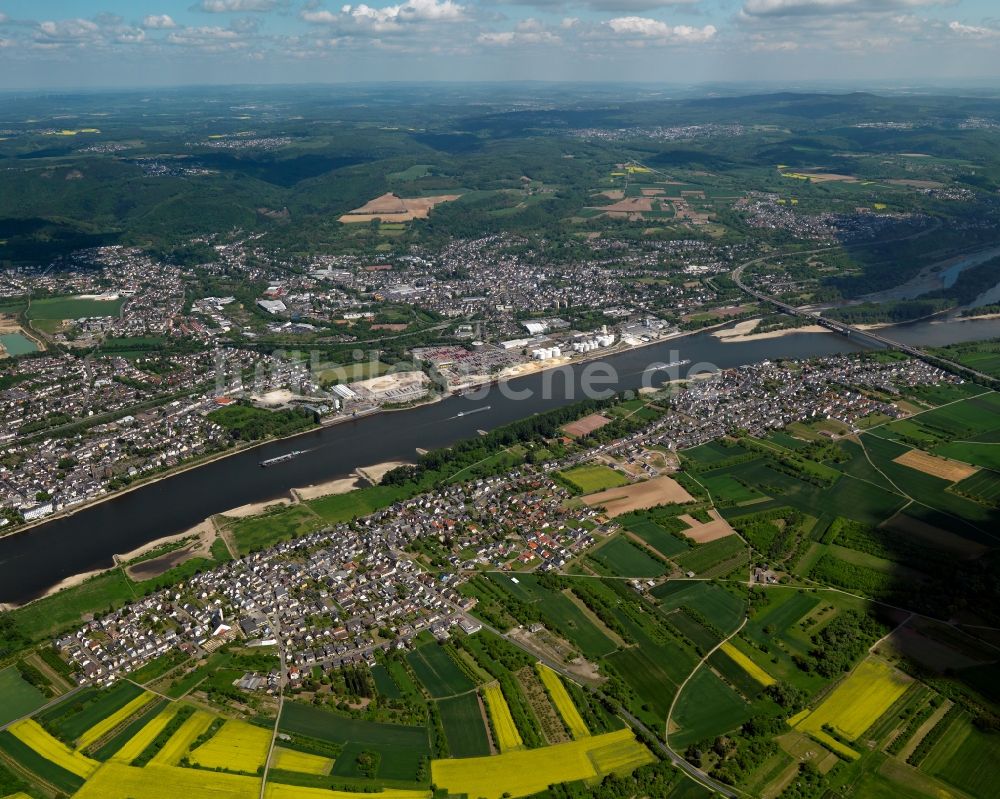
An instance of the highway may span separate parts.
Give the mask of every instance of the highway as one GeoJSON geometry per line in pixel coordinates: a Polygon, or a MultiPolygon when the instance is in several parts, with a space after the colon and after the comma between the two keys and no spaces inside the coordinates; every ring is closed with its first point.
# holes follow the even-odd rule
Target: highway
{"type": "Polygon", "coordinates": [[[823,316],[820,312],[801,309],[783,302],[777,298],[759,291],[747,285],[743,280],[743,272],[746,267],[778,256],[772,255],[757,258],[739,265],[730,273],[730,277],[741,290],[763,303],[770,304],[786,314],[802,318],[845,336],[865,343],[875,347],[897,350],[935,365],[945,364],[957,372],[966,374],[975,379],[985,381],[987,385],[992,384],[994,377],[953,361],[935,355],[931,355],[918,348],[895,341],[875,332],[860,329],[840,321],[823,316]]]}

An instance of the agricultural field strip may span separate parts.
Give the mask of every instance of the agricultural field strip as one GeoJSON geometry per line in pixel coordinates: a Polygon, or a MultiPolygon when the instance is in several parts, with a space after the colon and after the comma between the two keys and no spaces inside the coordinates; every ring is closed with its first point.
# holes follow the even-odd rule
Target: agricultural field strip
{"type": "Polygon", "coordinates": [[[127,720],[143,707],[155,698],[155,693],[144,692],[117,711],[96,724],[81,735],[76,741],[78,749],[85,749],[127,720]]]}
{"type": "Polygon", "coordinates": [[[671,724],[671,719],[679,699],[685,688],[695,674],[706,664],[709,657],[721,648],[723,644],[728,642],[737,635],[747,624],[749,618],[745,617],[740,625],[731,633],[706,653],[678,687],[667,713],[665,725],[664,744],[675,758],[681,757],[669,746],[669,732],[671,724]]]}
{"type": "Polygon", "coordinates": [[[496,742],[502,753],[523,747],[523,740],[514,720],[506,700],[498,683],[491,683],[483,687],[483,695],[489,710],[490,719],[496,735],[496,742]]]}
{"type": "Polygon", "coordinates": [[[590,732],[584,720],[577,709],[557,672],[539,661],[535,666],[539,677],[549,693],[553,703],[574,739],[578,739],[589,736],[590,732]]]}
{"type": "Polygon", "coordinates": [[[71,749],[52,736],[33,719],[19,721],[10,727],[9,731],[24,744],[41,756],[61,768],[85,779],[95,772],[100,764],[71,749]]]}

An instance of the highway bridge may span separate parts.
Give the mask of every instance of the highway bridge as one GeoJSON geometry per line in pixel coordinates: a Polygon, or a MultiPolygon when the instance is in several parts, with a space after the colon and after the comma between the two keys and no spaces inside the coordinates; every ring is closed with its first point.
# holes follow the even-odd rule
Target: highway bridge
{"type": "Polygon", "coordinates": [[[992,376],[947,359],[935,355],[931,355],[918,348],[895,341],[872,331],[863,330],[840,321],[825,317],[819,312],[798,308],[757,290],[744,283],[742,277],[743,271],[747,266],[765,259],[759,258],[740,265],[731,272],[730,276],[739,288],[759,301],[773,306],[784,313],[806,319],[821,326],[871,347],[896,350],[938,366],[945,365],[959,373],[965,374],[991,385],[996,381],[992,376]]]}

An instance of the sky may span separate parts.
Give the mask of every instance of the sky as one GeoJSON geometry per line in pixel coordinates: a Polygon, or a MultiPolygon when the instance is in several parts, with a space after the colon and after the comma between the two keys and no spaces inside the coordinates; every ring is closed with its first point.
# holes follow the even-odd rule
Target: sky
{"type": "Polygon", "coordinates": [[[641,81],[690,84],[711,81],[839,82],[864,81],[920,82],[1000,79],[1000,2],[996,0],[403,0],[338,3],[327,0],[0,0],[0,89],[91,88],[197,84],[463,80],[641,81]]]}

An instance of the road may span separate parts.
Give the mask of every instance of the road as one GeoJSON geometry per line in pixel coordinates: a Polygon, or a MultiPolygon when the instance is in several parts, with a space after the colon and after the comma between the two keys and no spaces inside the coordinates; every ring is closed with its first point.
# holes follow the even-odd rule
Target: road
{"type": "MultiPolygon", "coordinates": [[[[730,787],[716,781],[703,771],[695,767],[674,751],[641,721],[612,699],[603,694],[601,696],[615,707],[615,712],[627,721],[632,728],[643,732],[649,741],[655,741],[657,747],[674,765],[682,770],[695,781],[731,799],[736,799],[740,795],[730,787]]],[[[483,628],[489,631],[530,655],[574,683],[578,683],[578,678],[560,664],[524,646],[520,642],[482,620],[471,616],[457,605],[448,602],[454,611],[481,624],[483,628]]]]}
{"type": "MultiPolygon", "coordinates": [[[[739,265],[730,273],[730,277],[739,288],[759,301],[773,306],[784,313],[805,319],[853,339],[902,352],[935,365],[943,363],[958,372],[967,374],[976,379],[986,381],[988,385],[994,380],[992,376],[958,363],[936,355],[931,355],[918,348],[895,341],[877,333],[852,326],[840,321],[824,317],[818,312],[801,309],[783,302],[777,298],[759,291],[747,285],[742,279],[743,271],[750,266],[782,255],[775,254],[756,258],[739,265]]],[[[797,254],[806,254],[831,249],[823,248],[797,254]]]]}
{"type": "Polygon", "coordinates": [[[284,695],[284,689],[287,677],[285,652],[284,645],[280,638],[280,627],[274,618],[268,616],[268,621],[273,631],[277,634],[279,639],[277,647],[280,661],[280,676],[278,686],[278,709],[263,769],[260,790],[259,799],[264,799],[266,790],[268,773],[276,741],[279,731],[279,725],[283,709],[284,695]]]}

